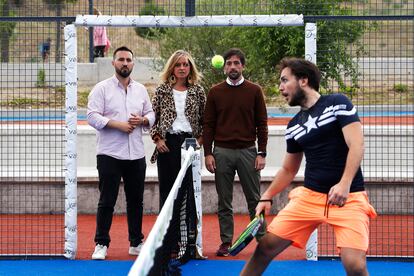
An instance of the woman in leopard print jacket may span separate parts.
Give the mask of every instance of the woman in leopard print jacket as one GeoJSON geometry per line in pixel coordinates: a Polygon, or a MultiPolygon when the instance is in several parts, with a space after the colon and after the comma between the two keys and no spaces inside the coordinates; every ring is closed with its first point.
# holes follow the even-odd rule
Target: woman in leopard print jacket
{"type": "MultiPolygon", "coordinates": [[[[152,101],[152,105],[156,118],[154,125],[151,129],[150,134],[156,146],[154,153],[151,158],[152,163],[157,161],[160,195],[160,210],[164,203],[172,187],[181,167],[181,146],[185,139],[193,137],[197,139],[198,143],[202,145],[202,131],[204,110],[206,101],[206,96],[204,90],[198,83],[201,79],[201,75],[197,69],[193,59],[189,53],[182,50],[178,50],[172,54],[167,62],[161,75],[162,84],[157,87],[152,101]]],[[[186,176],[186,180],[190,176],[186,176]]]]}

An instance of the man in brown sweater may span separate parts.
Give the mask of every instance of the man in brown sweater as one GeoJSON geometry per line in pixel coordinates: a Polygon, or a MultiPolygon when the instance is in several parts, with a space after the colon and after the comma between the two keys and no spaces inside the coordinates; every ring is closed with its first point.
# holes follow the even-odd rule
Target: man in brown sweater
{"type": "MultiPolygon", "coordinates": [[[[265,166],[266,149],[268,136],[267,112],[263,94],[261,87],[245,79],[242,74],[245,66],[245,54],[239,49],[233,48],[224,53],[224,71],[227,76],[226,80],[212,87],[208,94],[204,118],[203,137],[206,169],[215,175],[216,188],[218,195],[218,213],[220,228],[220,235],[222,243],[217,252],[217,256],[229,256],[228,250],[233,240],[234,227],[232,201],[233,197],[233,184],[236,170],[246,198],[251,220],[255,215],[255,208],[260,198],[260,172],[265,166]]],[[[263,226],[258,235],[263,235],[265,227],[263,226]]]]}

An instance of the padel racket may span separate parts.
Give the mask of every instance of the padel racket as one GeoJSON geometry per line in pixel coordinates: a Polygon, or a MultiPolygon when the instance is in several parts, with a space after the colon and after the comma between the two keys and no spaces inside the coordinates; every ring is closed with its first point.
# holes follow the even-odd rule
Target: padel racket
{"type": "Polygon", "coordinates": [[[248,245],[251,241],[256,235],[259,229],[262,225],[264,220],[263,215],[264,214],[260,214],[260,216],[256,216],[248,225],[246,228],[240,235],[234,243],[229,249],[229,251],[230,255],[235,256],[248,245]]]}

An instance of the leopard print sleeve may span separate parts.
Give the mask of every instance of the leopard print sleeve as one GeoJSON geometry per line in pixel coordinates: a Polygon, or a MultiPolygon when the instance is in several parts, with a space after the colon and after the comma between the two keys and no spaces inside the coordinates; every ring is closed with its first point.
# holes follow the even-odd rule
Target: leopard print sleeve
{"type": "Polygon", "coordinates": [[[150,133],[150,135],[153,140],[157,136],[161,137],[160,124],[160,113],[161,107],[160,109],[161,104],[162,92],[162,86],[158,86],[155,91],[155,93],[152,99],[152,107],[155,114],[155,120],[154,124],[151,128],[150,133]]]}
{"type": "Polygon", "coordinates": [[[206,102],[206,94],[202,86],[199,86],[199,90],[198,88],[199,94],[199,120],[198,124],[200,127],[199,133],[198,134],[197,132],[198,136],[202,136],[204,119],[204,113],[206,102]]]}

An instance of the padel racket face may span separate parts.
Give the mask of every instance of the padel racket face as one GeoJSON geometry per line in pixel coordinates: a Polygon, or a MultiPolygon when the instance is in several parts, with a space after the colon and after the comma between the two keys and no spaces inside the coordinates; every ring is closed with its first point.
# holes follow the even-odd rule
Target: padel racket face
{"type": "Polygon", "coordinates": [[[251,241],[256,235],[263,222],[263,215],[262,215],[255,217],[248,225],[235,242],[229,249],[229,251],[230,255],[235,256],[248,245],[251,241]]]}

